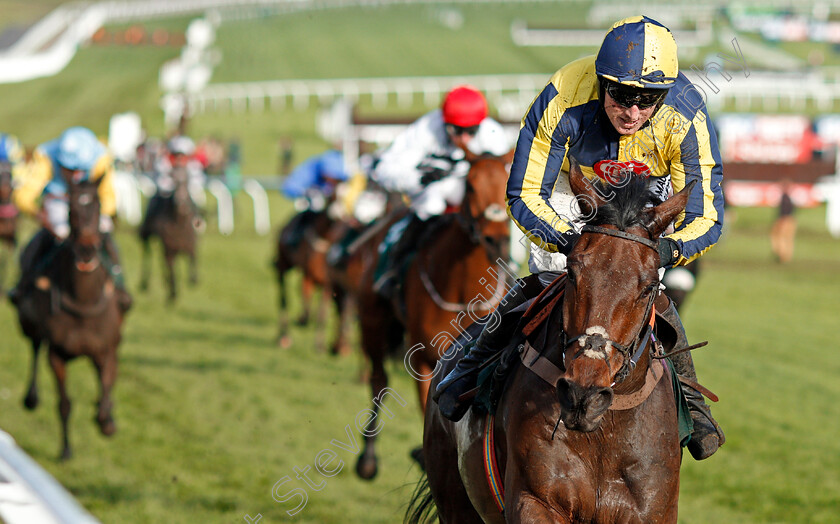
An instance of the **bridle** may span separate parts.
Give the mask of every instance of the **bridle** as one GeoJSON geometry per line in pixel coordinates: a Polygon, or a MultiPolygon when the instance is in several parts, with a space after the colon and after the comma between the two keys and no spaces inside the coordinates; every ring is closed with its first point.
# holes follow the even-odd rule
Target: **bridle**
{"type": "Polygon", "coordinates": [[[475,192],[473,185],[466,179],[466,194],[462,206],[462,212],[458,215],[458,219],[461,225],[466,231],[472,242],[484,248],[490,260],[496,260],[502,257],[502,249],[500,245],[490,241],[482,233],[478,221],[481,216],[491,222],[502,222],[508,220],[508,217],[504,207],[494,204],[490,204],[479,217],[474,216],[471,209],[469,195],[475,192]]]}
{"type": "MultiPolygon", "coordinates": [[[[633,371],[648,345],[653,328],[653,305],[657,293],[652,292],[645,309],[644,322],[636,331],[632,345],[624,345],[608,339],[601,334],[582,334],[570,339],[566,339],[566,330],[564,329],[562,335],[562,343],[564,359],[566,350],[571,344],[578,342],[581,346],[574,359],[588,351],[597,351],[603,353],[605,360],[609,366],[609,356],[605,350],[608,345],[614,348],[625,357],[622,367],[617,373],[613,385],[622,381],[633,371]],[[582,338],[585,343],[579,343],[582,338]]],[[[581,232],[599,234],[610,236],[639,243],[657,251],[656,243],[648,238],[626,232],[586,224],[582,227],[581,232]]]]}

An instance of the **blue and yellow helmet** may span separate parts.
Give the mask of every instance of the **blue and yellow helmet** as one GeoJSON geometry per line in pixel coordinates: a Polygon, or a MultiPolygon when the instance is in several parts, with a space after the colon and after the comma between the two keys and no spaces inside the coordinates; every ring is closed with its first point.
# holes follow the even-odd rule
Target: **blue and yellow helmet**
{"type": "Polygon", "coordinates": [[[0,133],[0,162],[8,163],[13,165],[23,161],[23,149],[16,137],[4,133],[0,133]]]}
{"type": "Polygon", "coordinates": [[[595,62],[596,74],[601,77],[625,85],[648,89],[667,89],[673,86],[678,75],[677,45],[670,30],[658,22],[644,16],[634,16],[616,22],[606,35],[599,51],[595,62]]]}

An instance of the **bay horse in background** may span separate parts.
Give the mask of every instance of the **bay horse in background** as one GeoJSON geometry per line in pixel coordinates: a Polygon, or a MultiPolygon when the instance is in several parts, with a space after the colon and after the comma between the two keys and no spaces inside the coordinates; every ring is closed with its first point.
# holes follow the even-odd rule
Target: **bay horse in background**
{"type": "Polygon", "coordinates": [[[0,162],[0,251],[0,294],[4,294],[3,291],[6,276],[8,261],[13,255],[17,244],[16,232],[17,228],[17,224],[18,210],[12,200],[13,188],[13,180],[11,166],[8,162],[0,162]]]}
{"type": "MultiPolygon", "coordinates": [[[[373,291],[372,275],[366,275],[359,298],[362,346],[372,365],[370,384],[374,400],[372,411],[378,416],[382,397],[388,384],[384,363],[387,356],[397,351],[405,340],[409,349],[405,361],[408,371],[416,379],[421,409],[425,409],[430,377],[437,368],[440,356],[470,322],[470,317],[482,317],[495,307],[507,291],[509,269],[499,267],[507,262],[509,245],[509,219],[506,213],[505,190],[511,153],[504,158],[468,155],[471,166],[465,180],[466,192],[460,212],[440,219],[446,221],[433,230],[433,240],[422,243],[406,272],[402,288],[405,307],[388,301],[373,291]]],[[[376,426],[381,423],[374,415],[365,431],[365,447],[357,462],[356,471],[362,479],[372,479],[378,472],[378,462],[375,452],[376,426]]],[[[417,449],[411,455],[422,464],[422,455],[417,449]]]]}
{"type": "MultiPolygon", "coordinates": [[[[276,340],[278,346],[285,348],[291,347],[292,340],[289,329],[287,287],[286,282],[288,271],[294,268],[300,268],[302,281],[301,295],[302,311],[296,321],[298,326],[307,326],[311,319],[311,301],[316,289],[320,289],[320,298],[315,321],[318,328],[316,335],[316,347],[320,352],[326,349],[326,338],[324,332],[326,325],[328,304],[331,300],[331,291],[328,278],[327,254],[332,244],[338,240],[339,230],[335,228],[336,221],[327,214],[327,204],[323,210],[317,211],[309,209],[299,212],[280,230],[276,242],[276,252],[273,262],[277,274],[279,297],[278,332],[276,340]]],[[[333,347],[333,353],[337,353],[338,349],[333,347]]]]}
{"type": "Polygon", "coordinates": [[[21,297],[18,308],[19,323],[25,336],[31,340],[33,355],[30,384],[23,404],[29,409],[34,409],[39,403],[37,387],[37,362],[41,344],[45,341],[49,344],[49,362],[56,377],[59,396],[59,411],[62,428],[62,444],[61,459],[67,459],[72,455],[68,434],[68,422],[71,409],[71,403],[66,390],[66,363],[79,356],[87,356],[93,361],[98,373],[101,390],[96,420],[103,435],[110,436],[117,430],[112,415],[111,391],[117,376],[117,351],[121,338],[123,315],[119,307],[114,282],[103,264],[102,253],[103,239],[99,230],[100,210],[98,190],[99,181],[71,184],[68,191],[70,236],[57,247],[46,274],[37,281],[35,286],[21,297]]]}
{"type": "Polygon", "coordinates": [[[166,277],[168,285],[168,302],[173,304],[177,297],[175,262],[177,255],[182,254],[187,255],[189,262],[189,285],[195,285],[198,281],[198,275],[196,255],[197,239],[198,234],[196,228],[198,217],[195,206],[189,193],[188,174],[184,167],[174,167],[171,173],[174,187],[170,194],[165,195],[159,190],[150,200],[139,234],[143,249],[140,289],[147,290],[150,274],[150,238],[156,235],[161,241],[166,270],[166,277]]]}
{"type": "MultiPolygon", "coordinates": [[[[424,433],[428,489],[415,492],[407,521],[420,522],[429,517],[421,511],[434,503],[441,523],[524,522],[657,524],[677,522],[681,452],[674,390],[664,365],[649,347],[654,300],[658,289],[658,256],[654,241],[685,207],[692,185],[655,207],[644,207],[653,201],[643,178],[613,189],[615,196],[607,203],[585,180],[578,166],[573,163],[569,180],[575,193],[592,200],[578,199],[584,215],[591,218],[568,257],[568,273],[554,282],[563,293],[545,324],[554,330],[542,347],[514,343],[513,364],[493,417],[471,410],[457,423],[442,417],[435,402],[427,404],[424,433]],[[498,497],[493,496],[484,465],[486,449],[498,459],[498,497]],[[491,438],[483,438],[488,419],[491,438]]],[[[455,366],[454,357],[433,380],[432,388],[455,366]]]]}

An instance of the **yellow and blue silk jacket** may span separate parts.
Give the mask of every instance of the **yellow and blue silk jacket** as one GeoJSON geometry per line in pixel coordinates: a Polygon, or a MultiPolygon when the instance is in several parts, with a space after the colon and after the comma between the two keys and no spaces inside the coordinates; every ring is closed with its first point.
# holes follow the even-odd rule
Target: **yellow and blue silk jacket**
{"type": "MultiPolygon", "coordinates": [[[[40,145],[35,150],[25,176],[21,181],[21,186],[15,190],[14,197],[15,203],[20,210],[33,215],[39,211],[41,198],[48,195],[57,198],[65,198],[67,191],[66,183],[62,177],[60,167],[55,159],[57,154],[58,146],[58,138],[40,145]]],[[[113,182],[113,160],[103,145],[102,151],[91,170],[87,173],[85,178],[92,180],[103,179],[99,186],[98,193],[100,201],[100,211],[102,215],[114,216],[116,212],[116,197],[113,182]]]]}
{"type": "Polygon", "coordinates": [[[579,163],[584,174],[591,178],[595,176],[593,165],[602,160],[641,161],[651,170],[651,188],[663,201],[671,188],[676,193],[692,180],[699,181],[690,195],[686,209],[675,221],[675,231],[667,236],[678,243],[681,255],[677,265],[685,264],[703,254],[716,243],[721,233],[723,218],[722,166],[716,135],[701,95],[682,72],[661,105],[643,127],[632,135],[621,136],[609,121],[599,97],[599,85],[592,56],[574,61],[558,71],[533,102],[522,122],[507,189],[508,213],[528,237],[548,251],[568,253],[575,232],[566,217],[561,215],[550,205],[549,200],[561,171],[568,177],[570,155],[579,163]]]}

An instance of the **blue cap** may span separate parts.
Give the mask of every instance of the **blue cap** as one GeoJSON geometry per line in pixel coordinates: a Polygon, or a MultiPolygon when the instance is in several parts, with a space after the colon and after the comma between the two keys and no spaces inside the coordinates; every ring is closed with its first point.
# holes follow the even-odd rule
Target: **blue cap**
{"type": "Polygon", "coordinates": [[[92,131],[86,128],[77,126],[69,128],[63,132],[58,141],[58,150],[56,156],[56,161],[63,167],[74,171],[79,170],[90,171],[104,151],[104,147],[98,140],[92,131]]]}
{"type": "Polygon", "coordinates": [[[23,159],[23,150],[19,142],[16,137],[4,133],[0,133],[0,162],[7,162],[11,164],[15,164],[19,162],[23,159]]]}

